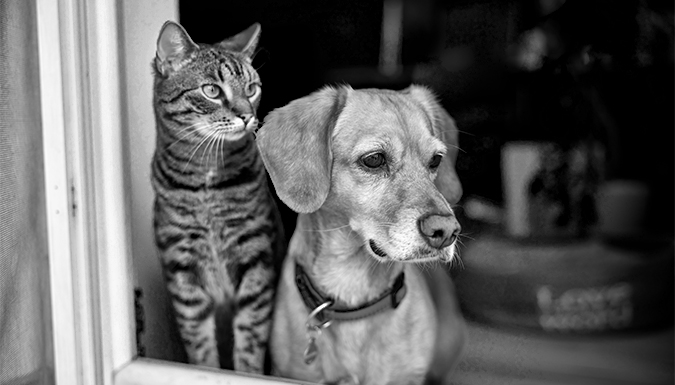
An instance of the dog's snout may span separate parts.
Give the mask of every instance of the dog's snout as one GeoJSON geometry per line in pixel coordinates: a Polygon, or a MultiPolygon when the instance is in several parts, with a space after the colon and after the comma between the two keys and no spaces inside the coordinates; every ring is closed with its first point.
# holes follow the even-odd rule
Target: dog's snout
{"type": "Polygon", "coordinates": [[[418,222],[420,232],[428,245],[437,249],[442,249],[450,245],[455,241],[461,230],[461,227],[454,215],[447,215],[429,214],[420,218],[418,222]]]}

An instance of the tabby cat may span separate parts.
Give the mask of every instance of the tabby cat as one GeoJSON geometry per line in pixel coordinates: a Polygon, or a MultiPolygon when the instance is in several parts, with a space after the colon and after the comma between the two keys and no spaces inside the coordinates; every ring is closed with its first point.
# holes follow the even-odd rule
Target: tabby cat
{"type": "Polygon", "coordinates": [[[265,169],[255,146],[254,132],[258,127],[256,112],[261,96],[261,82],[251,62],[260,34],[260,27],[257,23],[240,33],[215,45],[195,44],[181,26],[167,21],[159,34],[154,69],[154,108],[156,119],[156,148],[152,164],[152,182],[155,193],[154,216],[155,241],[160,253],[163,270],[186,352],[191,363],[257,373],[263,373],[264,363],[280,261],[283,257],[285,245],[276,207],[268,189],[265,169]]]}

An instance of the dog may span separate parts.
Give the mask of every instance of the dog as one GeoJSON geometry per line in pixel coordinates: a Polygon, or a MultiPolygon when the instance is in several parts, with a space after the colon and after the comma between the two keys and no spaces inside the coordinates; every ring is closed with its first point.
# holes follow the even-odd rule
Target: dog
{"type": "Polygon", "coordinates": [[[257,145],[278,196],[287,206],[298,213],[297,226],[291,239],[276,298],[270,346],[273,374],[298,380],[325,383],[358,384],[419,384],[427,380],[442,379],[458,360],[464,343],[464,326],[449,277],[444,269],[432,269],[435,261],[450,262],[456,255],[456,240],[461,228],[450,206],[461,198],[462,188],[454,168],[457,152],[457,127],[429,89],[413,85],[401,91],[374,89],[355,90],[348,86],[326,87],[269,113],[257,135],[257,145]]]}

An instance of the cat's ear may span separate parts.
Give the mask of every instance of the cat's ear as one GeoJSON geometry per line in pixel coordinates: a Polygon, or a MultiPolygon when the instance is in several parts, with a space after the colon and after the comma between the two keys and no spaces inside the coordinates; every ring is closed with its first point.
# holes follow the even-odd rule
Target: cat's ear
{"type": "Polygon", "coordinates": [[[293,101],[283,107],[275,109],[267,115],[256,139],[257,145],[278,196],[288,207],[299,213],[309,213],[318,210],[323,204],[330,190],[332,166],[331,137],[338,118],[345,104],[349,88],[345,87],[337,88],[326,87],[305,97],[293,101]]]}
{"type": "Polygon", "coordinates": [[[247,58],[252,59],[259,41],[261,32],[261,25],[256,22],[243,31],[220,42],[219,45],[226,49],[243,53],[247,58]]]}
{"type": "Polygon", "coordinates": [[[440,163],[435,181],[436,186],[449,203],[454,204],[458,202],[462,195],[462,187],[455,169],[455,166],[459,148],[458,143],[458,130],[454,120],[440,104],[433,93],[428,88],[417,85],[412,85],[401,92],[407,93],[414,99],[418,101],[430,118],[434,135],[443,141],[448,151],[440,163]]]}
{"type": "Polygon", "coordinates": [[[158,72],[166,77],[170,72],[178,69],[182,64],[198,46],[192,40],[182,26],[172,21],[166,21],[162,27],[157,42],[157,48],[155,60],[155,67],[158,72]]]}

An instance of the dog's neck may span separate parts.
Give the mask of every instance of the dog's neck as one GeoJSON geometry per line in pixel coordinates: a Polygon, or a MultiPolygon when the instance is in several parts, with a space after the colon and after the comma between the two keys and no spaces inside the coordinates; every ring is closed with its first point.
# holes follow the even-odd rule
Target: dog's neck
{"type": "Polygon", "coordinates": [[[301,251],[296,256],[297,262],[301,264],[316,287],[332,297],[350,306],[357,306],[376,298],[392,286],[395,279],[403,269],[403,264],[395,262],[379,262],[374,259],[365,248],[365,241],[355,232],[351,229],[346,219],[333,215],[324,215],[320,210],[314,213],[299,215],[296,228],[290,249],[301,251]]]}

